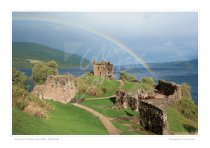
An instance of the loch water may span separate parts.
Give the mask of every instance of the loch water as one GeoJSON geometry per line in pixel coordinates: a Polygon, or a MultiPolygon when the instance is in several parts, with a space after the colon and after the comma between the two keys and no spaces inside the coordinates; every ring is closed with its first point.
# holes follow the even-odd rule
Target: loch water
{"type": "MultiPolygon", "coordinates": [[[[129,73],[136,76],[139,80],[140,79],[144,77],[151,77],[155,79],[157,81],[161,79],[164,80],[172,81],[178,84],[185,82],[189,85],[191,86],[191,93],[193,97],[194,102],[197,104],[198,102],[198,70],[194,68],[179,68],[175,67],[177,68],[152,68],[152,71],[149,71],[143,68],[135,68],[125,69],[121,68],[120,70],[117,68],[115,70],[115,79],[119,79],[119,75],[120,71],[127,71],[129,73]]],[[[62,74],[70,73],[76,76],[80,76],[85,73],[93,70],[91,69],[82,70],[79,68],[66,68],[64,69],[59,69],[59,73],[62,74]]],[[[17,69],[23,72],[28,76],[31,77],[32,73],[32,70],[28,68],[23,68],[25,69],[17,69]]],[[[28,89],[32,90],[34,85],[33,82],[30,82],[30,88],[28,89]]]]}

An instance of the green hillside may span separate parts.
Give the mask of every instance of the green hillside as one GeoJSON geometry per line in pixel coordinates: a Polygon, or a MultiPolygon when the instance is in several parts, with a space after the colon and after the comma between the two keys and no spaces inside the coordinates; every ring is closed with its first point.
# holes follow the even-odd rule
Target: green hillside
{"type": "Polygon", "coordinates": [[[101,135],[108,134],[105,128],[98,118],[93,115],[90,113],[82,109],[76,107],[70,104],[63,104],[58,102],[52,101],[47,101],[50,102],[54,109],[52,112],[48,113],[48,119],[44,119],[37,117],[32,116],[15,108],[12,109],[12,134],[15,135],[76,135],[80,134],[85,135],[96,135],[100,134],[101,135]]]}
{"type": "Polygon", "coordinates": [[[80,65],[80,63],[82,60],[83,58],[83,66],[89,64],[89,61],[78,55],[74,54],[66,53],[62,51],[55,49],[42,45],[34,43],[24,42],[19,42],[17,43],[13,43],[12,46],[12,56],[13,60],[12,61],[13,67],[18,68],[31,68],[35,62],[40,61],[46,61],[55,60],[59,65],[59,67],[75,67],[80,65]]]}

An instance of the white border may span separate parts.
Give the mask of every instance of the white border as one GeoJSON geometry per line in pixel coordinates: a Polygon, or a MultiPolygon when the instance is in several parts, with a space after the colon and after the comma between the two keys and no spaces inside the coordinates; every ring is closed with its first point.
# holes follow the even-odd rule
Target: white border
{"type": "MultiPolygon", "coordinates": [[[[109,147],[121,145],[119,147],[138,146],[152,146],[171,147],[184,146],[181,144],[187,144],[191,147],[198,147],[201,143],[206,144],[209,142],[208,133],[208,127],[210,123],[208,116],[210,103],[209,98],[210,98],[208,84],[210,84],[209,78],[210,74],[209,65],[209,53],[208,53],[210,34],[209,28],[210,24],[208,20],[210,13],[208,7],[208,3],[205,1],[199,2],[195,0],[177,0],[173,2],[166,0],[150,0],[142,2],[143,1],[120,1],[118,2],[109,0],[101,2],[95,0],[85,1],[78,0],[77,2],[72,2],[60,0],[61,1],[52,1],[48,0],[44,1],[36,0],[38,1],[29,1],[25,0],[11,1],[0,2],[0,30],[1,34],[0,37],[1,41],[0,46],[0,63],[3,71],[1,72],[0,79],[1,84],[0,85],[1,94],[0,113],[1,119],[4,119],[0,128],[1,143],[8,144],[12,144],[13,146],[20,147],[28,146],[33,147],[42,146],[42,144],[49,144],[54,147],[61,146],[58,144],[66,144],[70,146],[82,146],[86,147],[90,144],[91,147],[102,147],[100,146],[109,147]],[[10,118],[11,113],[9,97],[11,100],[11,32],[11,12],[14,11],[81,11],[86,11],[114,11],[129,11],[127,10],[136,11],[136,10],[145,11],[199,11],[199,40],[198,44],[199,48],[199,96],[199,136],[171,136],[148,136],[46,136],[48,137],[59,137],[59,140],[19,140],[15,138],[17,136],[11,136],[11,122],[10,118]],[[23,144],[25,145],[18,145],[23,144]]],[[[29,137],[33,138],[42,137],[47,137],[45,136],[20,136],[23,138],[29,137]]]]}

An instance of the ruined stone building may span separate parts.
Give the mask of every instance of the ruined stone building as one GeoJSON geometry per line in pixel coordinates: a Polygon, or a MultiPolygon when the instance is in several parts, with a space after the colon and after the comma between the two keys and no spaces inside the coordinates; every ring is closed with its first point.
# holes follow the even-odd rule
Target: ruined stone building
{"type": "Polygon", "coordinates": [[[47,79],[45,83],[41,85],[36,85],[33,90],[32,93],[37,96],[41,99],[44,99],[57,101],[63,103],[69,103],[75,96],[77,92],[76,86],[74,84],[74,76],[69,74],[65,75],[51,75],[47,77],[47,79]]]}
{"type": "Polygon", "coordinates": [[[181,99],[181,89],[179,85],[173,82],[166,81],[162,80],[159,80],[158,85],[156,85],[155,90],[151,92],[143,92],[138,90],[135,94],[131,94],[121,89],[116,92],[115,108],[129,108],[133,110],[139,111],[140,115],[140,124],[147,130],[149,130],[157,134],[171,134],[168,126],[167,115],[166,111],[169,108],[177,101],[181,99]]]}
{"type": "Polygon", "coordinates": [[[93,61],[93,70],[94,76],[98,76],[107,78],[112,79],[114,79],[114,68],[113,64],[112,64],[109,62],[103,62],[105,61],[99,62],[93,61]]]}

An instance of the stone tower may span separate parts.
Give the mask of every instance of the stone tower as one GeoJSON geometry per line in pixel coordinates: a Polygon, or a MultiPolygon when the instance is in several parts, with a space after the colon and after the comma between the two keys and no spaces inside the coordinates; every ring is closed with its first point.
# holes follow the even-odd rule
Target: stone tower
{"type": "Polygon", "coordinates": [[[111,62],[107,62],[101,61],[103,62],[96,62],[94,59],[93,64],[93,68],[94,76],[98,76],[108,78],[113,80],[114,78],[114,68],[113,64],[109,63],[111,62]]]}

